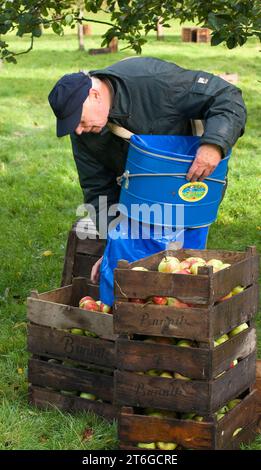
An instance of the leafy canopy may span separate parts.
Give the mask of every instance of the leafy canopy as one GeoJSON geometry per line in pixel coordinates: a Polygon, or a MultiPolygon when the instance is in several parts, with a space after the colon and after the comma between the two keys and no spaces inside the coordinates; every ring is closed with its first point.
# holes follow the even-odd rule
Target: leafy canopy
{"type": "Polygon", "coordinates": [[[178,19],[182,24],[186,21],[192,21],[201,26],[207,27],[212,30],[211,45],[216,46],[224,41],[229,49],[243,45],[250,37],[257,36],[261,40],[261,0],[182,0],[178,1],[172,0],[106,0],[83,0],[79,1],[63,0],[14,0],[0,1],[0,58],[10,62],[16,62],[15,56],[30,51],[33,47],[34,38],[42,35],[43,30],[51,27],[56,34],[63,35],[65,25],[74,28],[77,22],[82,21],[96,22],[105,24],[109,27],[103,36],[102,46],[108,44],[114,36],[126,41],[130,47],[139,54],[149,31],[156,29],[158,18],[164,27],[169,27],[168,22],[172,19],[178,19]],[[19,36],[30,35],[30,44],[27,50],[17,54],[9,49],[8,45],[3,39],[3,35],[13,31],[19,36]],[[87,17],[89,12],[96,13],[102,11],[108,13],[108,22],[97,19],[81,18],[80,7],[84,7],[87,17]]]}

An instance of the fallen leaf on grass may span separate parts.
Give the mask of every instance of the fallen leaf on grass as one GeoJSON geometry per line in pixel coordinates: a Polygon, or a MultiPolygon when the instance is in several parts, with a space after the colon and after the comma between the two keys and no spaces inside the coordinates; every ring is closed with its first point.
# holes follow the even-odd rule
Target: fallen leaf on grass
{"type": "Polygon", "coordinates": [[[86,441],[90,440],[93,436],[93,430],[90,428],[86,428],[83,432],[82,436],[82,440],[85,441],[86,441]]]}
{"type": "Polygon", "coordinates": [[[53,254],[54,253],[50,250],[47,250],[43,252],[42,255],[42,256],[49,257],[47,256],[52,256],[53,254]]]}

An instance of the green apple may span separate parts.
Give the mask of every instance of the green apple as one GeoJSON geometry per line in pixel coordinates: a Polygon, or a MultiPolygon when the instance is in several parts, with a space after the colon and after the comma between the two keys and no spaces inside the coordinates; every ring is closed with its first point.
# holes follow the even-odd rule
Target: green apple
{"type": "Polygon", "coordinates": [[[180,269],[180,262],[178,259],[178,258],[170,256],[165,256],[161,261],[158,266],[158,270],[159,272],[170,273],[174,273],[175,271],[180,269]]]}
{"type": "Polygon", "coordinates": [[[158,442],[157,441],[156,446],[157,448],[161,450],[174,450],[177,446],[179,444],[174,443],[158,442]]]}
{"type": "Polygon", "coordinates": [[[216,412],[219,414],[223,414],[227,413],[228,409],[228,407],[229,406],[225,405],[216,412]]]}
{"type": "Polygon", "coordinates": [[[242,429],[243,428],[238,428],[233,432],[232,436],[235,437],[242,429]]]}
{"type": "Polygon", "coordinates": [[[202,416],[197,415],[192,419],[195,421],[200,422],[204,421],[204,417],[202,416]]]}
{"type": "Polygon", "coordinates": [[[179,340],[176,345],[182,347],[192,347],[193,342],[191,340],[187,340],[183,339],[185,340],[179,340]]]}
{"type": "Polygon", "coordinates": [[[64,395],[73,396],[75,396],[79,393],[76,391],[72,391],[60,390],[60,393],[64,395]]]}
{"type": "Polygon", "coordinates": [[[229,340],[229,336],[226,334],[223,335],[215,340],[214,343],[214,347],[215,347],[229,340]]]}
{"type": "Polygon", "coordinates": [[[147,371],[146,370],[145,375],[154,376],[159,376],[161,373],[162,372],[154,369],[151,369],[147,371]]]}
{"type": "Polygon", "coordinates": [[[216,413],[216,417],[217,421],[218,421],[224,417],[226,415],[223,413],[216,413]]]}
{"type": "Polygon", "coordinates": [[[148,271],[148,269],[140,266],[136,266],[138,267],[133,267],[132,270],[139,271],[148,271]]]}
{"type": "Polygon", "coordinates": [[[170,374],[172,373],[170,373],[166,371],[167,372],[162,372],[160,375],[160,377],[168,378],[172,379],[174,377],[170,374]]]}
{"type": "Polygon", "coordinates": [[[227,403],[227,407],[229,411],[230,410],[232,409],[243,400],[240,399],[235,399],[230,401],[227,403]]]}
{"type": "Polygon", "coordinates": [[[221,270],[225,269],[231,266],[231,264],[227,263],[226,263],[222,264],[222,266],[218,269],[221,270]]]}
{"type": "Polygon", "coordinates": [[[181,419],[183,419],[188,420],[188,419],[192,420],[196,415],[196,413],[194,412],[187,412],[189,413],[184,413],[181,415],[181,419]]]}
{"type": "Polygon", "coordinates": [[[208,263],[205,263],[209,266],[213,266],[213,272],[216,272],[220,270],[221,268],[222,270],[223,262],[220,260],[216,259],[212,259],[206,262],[208,263]]]}
{"type": "Polygon", "coordinates": [[[156,449],[156,443],[137,443],[137,447],[139,448],[146,449],[156,449]]]}
{"type": "Polygon", "coordinates": [[[200,263],[204,263],[202,264],[206,265],[206,261],[202,258],[198,257],[189,257],[184,260],[185,262],[189,262],[190,266],[190,267],[195,263],[199,262],[200,263]]]}
{"type": "Polygon", "coordinates": [[[84,335],[90,337],[98,338],[98,335],[93,332],[92,332],[88,330],[84,330],[84,335]]]}
{"type": "Polygon", "coordinates": [[[230,338],[234,336],[247,329],[248,328],[248,324],[247,323],[243,323],[233,329],[229,332],[229,336],[230,338]]]}
{"type": "Polygon", "coordinates": [[[177,379],[188,381],[192,380],[188,377],[182,375],[176,372],[174,374],[174,378],[177,379]]]}
{"type": "Polygon", "coordinates": [[[92,400],[92,401],[96,400],[96,396],[95,395],[90,393],[82,392],[81,394],[80,392],[80,397],[85,399],[92,400]]]}
{"type": "Polygon", "coordinates": [[[200,262],[197,262],[193,264],[192,265],[190,269],[191,274],[196,275],[198,274],[198,271],[199,267],[205,266],[206,265],[204,261],[204,263],[200,262]]]}
{"type": "Polygon", "coordinates": [[[232,295],[236,295],[240,293],[246,289],[244,287],[239,285],[232,289],[232,295]]]}
{"type": "Polygon", "coordinates": [[[70,328],[70,333],[76,335],[84,335],[84,330],[77,328],[72,328],[71,330],[70,328]]]}
{"type": "Polygon", "coordinates": [[[233,296],[232,291],[230,292],[226,295],[219,299],[220,303],[222,301],[224,301],[232,297],[233,296]]]}

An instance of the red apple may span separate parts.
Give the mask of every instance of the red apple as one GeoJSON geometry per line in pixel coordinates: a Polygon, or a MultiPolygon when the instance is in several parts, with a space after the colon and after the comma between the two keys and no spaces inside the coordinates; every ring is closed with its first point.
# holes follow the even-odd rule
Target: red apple
{"type": "Polygon", "coordinates": [[[184,260],[189,263],[189,267],[191,267],[194,263],[198,263],[199,262],[205,264],[206,264],[206,262],[203,258],[197,257],[190,257],[184,260]]]}
{"type": "Polygon", "coordinates": [[[82,298],[79,302],[79,307],[82,308],[83,308],[83,306],[86,301],[90,301],[90,300],[94,302],[96,301],[90,296],[86,296],[82,298]]]}
{"type": "Polygon", "coordinates": [[[100,311],[104,313],[112,313],[112,309],[109,305],[105,304],[102,301],[100,304],[100,311]]]}
{"type": "Polygon", "coordinates": [[[165,297],[156,296],[152,297],[152,302],[157,305],[166,305],[168,302],[168,298],[166,297],[165,297]]]}
{"type": "Polygon", "coordinates": [[[83,306],[81,308],[85,310],[95,311],[99,311],[99,307],[95,301],[95,300],[91,299],[93,300],[88,300],[84,302],[83,306]]]}
{"type": "Polygon", "coordinates": [[[168,301],[167,305],[169,306],[173,306],[177,308],[188,308],[189,306],[188,304],[183,302],[176,298],[172,297],[167,297],[168,301]]]}
{"type": "Polygon", "coordinates": [[[180,263],[180,268],[181,270],[186,269],[190,269],[191,263],[187,260],[185,260],[180,263]]]}

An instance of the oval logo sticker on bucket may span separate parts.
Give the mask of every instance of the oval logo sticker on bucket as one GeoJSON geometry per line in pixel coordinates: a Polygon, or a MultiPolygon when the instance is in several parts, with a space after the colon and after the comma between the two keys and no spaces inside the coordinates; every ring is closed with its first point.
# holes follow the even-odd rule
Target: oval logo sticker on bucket
{"type": "Polygon", "coordinates": [[[181,199],[188,202],[197,202],[204,198],[207,195],[208,191],[208,187],[206,183],[202,182],[190,182],[192,183],[187,183],[181,186],[179,189],[178,193],[181,199]]]}

